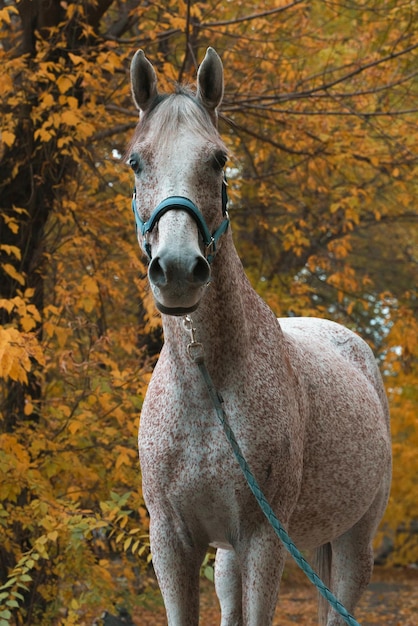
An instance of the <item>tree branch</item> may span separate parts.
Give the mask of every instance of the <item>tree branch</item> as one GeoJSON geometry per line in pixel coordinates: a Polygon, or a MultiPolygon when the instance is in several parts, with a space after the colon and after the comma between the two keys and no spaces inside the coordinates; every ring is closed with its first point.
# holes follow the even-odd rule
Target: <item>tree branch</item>
{"type": "Polygon", "coordinates": [[[229,20],[218,21],[198,24],[198,28],[203,29],[216,27],[223,26],[227,26],[249,21],[260,18],[265,17],[283,12],[297,5],[305,3],[305,0],[294,0],[294,1],[282,7],[277,8],[253,14],[229,20]]]}
{"type": "Polygon", "coordinates": [[[111,128],[104,130],[100,131],[92,136],[89,141],[94,142],[119,134],[126,132],[133,129],[137,126],[137,121],[133,122],[128,122],[123,124],[119,124],[111,128]]]}

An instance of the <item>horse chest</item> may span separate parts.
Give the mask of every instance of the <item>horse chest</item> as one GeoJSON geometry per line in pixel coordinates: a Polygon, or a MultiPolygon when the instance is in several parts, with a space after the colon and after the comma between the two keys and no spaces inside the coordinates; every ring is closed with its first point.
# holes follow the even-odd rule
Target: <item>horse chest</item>
{"type": "MultiPolygon", "coordinates": [[[[219,423],[214,409],[198,375],[189,374],[186,384],[173,383],[172,369],[161,364],[156,370],[142,413],[139,441],[144,493],[149,508],[155,511],[176,510],[179,515],[198,519],[206,529],[211,541],[225,542],[233,521],[248,516],[249,511],[258,512],[257,506],[248,488],[219,423]]],[[[240,375],[240,382],[226,390],[221,389],[228,418],[246,458],[268,497],[290,503],[298,491],[301,444],[298,437],[292,435],[283,396],[270,385],[268,392],[260,390],[260,381],[254,380],[247,384],[240,375]]]]}

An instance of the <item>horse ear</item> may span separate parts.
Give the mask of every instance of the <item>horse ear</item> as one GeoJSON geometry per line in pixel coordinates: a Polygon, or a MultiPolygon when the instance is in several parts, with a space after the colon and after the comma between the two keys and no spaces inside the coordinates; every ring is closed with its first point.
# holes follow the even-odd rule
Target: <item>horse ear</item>
{"type": "Polygon", "coordinates": [[[197,78],[198,87],[197,88],[197,97],[212,116],[216,114],[216,110],[222,100],[224,87],[223,76],[223,67],[221,59],[213,48],[208,47],[205,57],[198,71],[197,78]]]}
{"type": "Polygon", "coordinates": [[[143,112],[147,110],[158,94],[157,85],[157,78],[153,66],[145,56],[144,52],[140,49],[135,54],[132,60],[130,69],[131,83],[131,88],[134,101],[138,109],[143,112]]]}

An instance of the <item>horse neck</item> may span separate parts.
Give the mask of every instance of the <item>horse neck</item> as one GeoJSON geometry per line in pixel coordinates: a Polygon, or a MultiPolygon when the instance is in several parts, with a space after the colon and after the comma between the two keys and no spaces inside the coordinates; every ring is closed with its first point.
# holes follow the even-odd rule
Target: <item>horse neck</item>
{"type": "MultiPolygon", "coordinates": [[[[212,275],[211,282],[197,310],[191,315],[196,332],[196,340],[203,344],[207,366],[213,371],[219,371],[220,367],[230,368],[241,364],[243,359],[254,349],[254,342],[260,343],[260,327],[264,334],[280,332],[275,315],[253,289],[246,275],[233,243],[230,231],[221,243],[212,266],[212,275]]],[[[175,318],[163,315],[163,324],[165,341],[176,353],[176,357],[187,358],[186,349],[189,339],[184,327],[182,318],[175,318]]]]}

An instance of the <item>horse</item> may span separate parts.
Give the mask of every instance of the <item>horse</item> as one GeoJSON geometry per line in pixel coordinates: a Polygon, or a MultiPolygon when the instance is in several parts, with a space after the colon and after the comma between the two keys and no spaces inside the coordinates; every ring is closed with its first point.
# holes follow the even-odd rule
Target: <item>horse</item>
{"type": "MultiPolygon", "coordinates": [[[[381,377],[372,352],[361,338],[340,324],[319,318],[277,318],[251,286],[234,245],[226,207],[224,170],[228,153],[216,127],[224,88],[223,65],[216,51],[209,47],[197,73],[197,89],[180,86],[171,94],[159,94],[155,69],[142,50],[136,52],[131,63],[131,90],[140,118],[128,151],[128,162],[135,174],[134,210],[140,247],[148,258],[148,281],[157,308],[161,312],[164,343],[143,403],[139,432],[139,451],[144,498],[150,517],[150,541],[154,568],[164,601],[169,626],[196,626],[199,621],[199,579],[201,565],[209,546],[215,546],[215,588],[221,608],[221,626],[265,626],[272,625],[286,553],[250,491],[218,423],[208,390],[195,363],[190,358],[190,336],[184,320],[192,321],[195,344],[202,347],[206,365],[244,455],[273,510],[298,547],[316,553],[320,576],[342,603],[352,612],[370,579],[373,565],[372,539],[386,507],[391,479],[391,448],[388,405],[381,377]]],[[[342,619],[333,608],[322,606],[319,617],[325,626],[342,626],[342,619]]]]}

